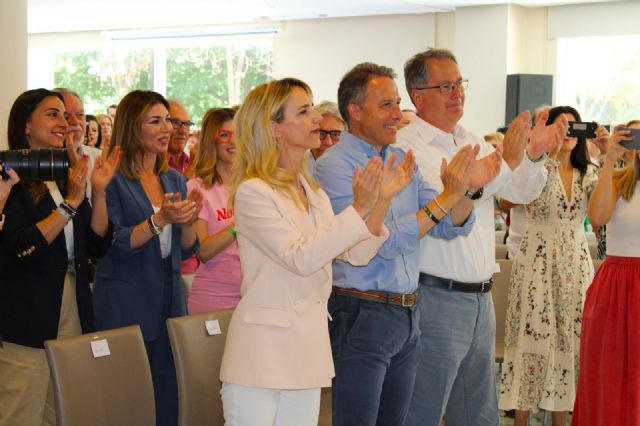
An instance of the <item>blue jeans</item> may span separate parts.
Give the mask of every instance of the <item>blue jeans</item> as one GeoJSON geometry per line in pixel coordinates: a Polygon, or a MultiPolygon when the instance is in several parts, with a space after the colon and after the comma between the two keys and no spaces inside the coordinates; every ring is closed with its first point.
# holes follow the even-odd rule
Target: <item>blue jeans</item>
{"type": "Polygon", "coordinates": [[[404,425],[414,384],[417,366],[420,356],[420,345],[417,307],[407,308],[392,305],[366,301],[333,294],[329,300],[329,310],[333,319],[329,326],[336,373],[332,383],[333,419],[333,426],[365,426],[382,425],[387,426],[404,425]]]}
{"type": "Polygon", "coordinates": [[[447,426],[497,426],[499,421],[496,393],[495,372],[495,315],[491,293],[466,293],[431,286],[420,284],[420,299],[419,303],[422,352],[407,422],[411,426],[438,426],[443,416],[447,426]]]}

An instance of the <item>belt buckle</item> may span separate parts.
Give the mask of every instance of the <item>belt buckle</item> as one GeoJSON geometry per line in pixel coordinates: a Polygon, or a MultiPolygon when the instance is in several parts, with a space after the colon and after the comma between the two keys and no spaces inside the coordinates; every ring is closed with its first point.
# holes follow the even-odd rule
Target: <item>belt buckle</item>
{"type": "Polygon", "coordinates": [[[484,293],[485,283],[487,282],[482,282],[481,285],[481,293],[484,293]]]}
{"type": "Polygon", "coordinates": [[[407,301],[407,297],[405,296],[411,296],[414,294],[409,294],[403,293],[401,299],[402,307],[412,307],[413,305],[413,304],[407,301]]]}

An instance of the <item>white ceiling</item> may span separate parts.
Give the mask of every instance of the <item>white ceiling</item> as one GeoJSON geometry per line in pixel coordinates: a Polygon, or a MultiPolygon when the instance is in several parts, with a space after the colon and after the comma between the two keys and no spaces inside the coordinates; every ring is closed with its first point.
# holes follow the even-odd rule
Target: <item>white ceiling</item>
{"type": "MultiPolygon", "coordinates": [[[[480,5],[510,3],[502,0],[28,0],[29,13],[28,26],[30,33],[165,27],[179,27],[199,25],[207,25],[337,17],[396,14],[409,14],[451,11],[458,7],[480,5]]],[[[529,7],[603,2],[620,0],[520,0],[513,3],[529,7]]]]}

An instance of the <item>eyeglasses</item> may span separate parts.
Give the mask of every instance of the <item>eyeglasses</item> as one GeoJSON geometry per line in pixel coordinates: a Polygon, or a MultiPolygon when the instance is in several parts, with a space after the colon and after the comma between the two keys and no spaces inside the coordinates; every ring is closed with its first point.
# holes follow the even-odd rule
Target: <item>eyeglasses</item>
{"type": "Polygon", "coordinates": [[[192,125],[193,127],[194,123],[190,121],[183,121],[179,119],[175,118],[170,118],[170,121],[172,125],[175,129],[177,129],[183,126],[184,126],[185,129],[189,130],[192,125]]]}
{"type": "Polygon", "coordinates": [[[469,82],[467,79],[461,79],[455,82],[449,82],[443,83],[439,85],[427,87],[416,87],[413,89],[418,90],[439,89],[441,94],[445,95],[449,95],[455,88],[459,88],[462,90],[467,90],[469,82]]]}
{"type": "Polygon", "coordinates": [[[219,128],[216,132],[216,141],[223,144],[225,143],[229,143],[231,140],[234,134],[234,132],[230,130],[220,129],[219,128]]]}
{"type": "Polygon", "coordinates": [[[319,132],[320,139],[321,141],[325,139],[328,134],[331,138],[334,142],[338,142],[340,140],[342,131],[340,130],[324,130],[320,129],[319,132]]]}

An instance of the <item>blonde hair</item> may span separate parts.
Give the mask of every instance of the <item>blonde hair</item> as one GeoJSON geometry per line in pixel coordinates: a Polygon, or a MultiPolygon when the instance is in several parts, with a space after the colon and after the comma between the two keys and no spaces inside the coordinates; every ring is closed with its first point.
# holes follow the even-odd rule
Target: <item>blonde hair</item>
{"type": "MultiPolygon", "coordinates": [[[[249,93],[237,113],[235,118],[236,130],[238,134],[236,155],[234,159],[230,199],[233,206],[238,186],[245,181],[254,178],[259,178],[290,199],[303,211],[305,202],[297,189],[296,177],[289,171],[278,165],[280,155],[279,146],[273,134],[271,122],[282,123],[284,119],[284,106],[294,88],[300,88],[311,96],[311,90],[307,84],[300,80],[293,78],[285,78],[258,86],[249,93]]],[[[314,190],[318,190],[319,186],[312,178],[306,168],[306,162],[303,162],[300,172],[314,190]]]]}
{"type": "MultiPolygon", "coordinates": [[[[114,120],[112,136],[109,152],[113,150],[115,146],[120,146],[122,150],[121,160],[119,170],[123,176],[129,179],[139,179],[140,177],[136,167],[144,152],[141,133],[142,125],[145,115],[151,107],[157,104],[162,104],[168,111],[169,105],[161,94],[151,91],[135,90],[126,95],[118,105],[118,112],[114,120]]],[[[157,154],[154,170],[156,174],[163,173],[168,170],[167,153],[157,154]]]]}
{"type": "Polygon", "coordinates": [[[211,108],[205,114],[202,121],[202,127],[200,132],[198,145],[199,146],[194,163],[194,171],[195,176],[201,178],[206,189],[217,183],[223,184],[222,179],[216,169],[217,154],[216,147],[217,130],[221,130],[225,122],[234,120],[235,110],[230,108],[211,108]]]}
{"type": "MultiPolygon", "coordinates": [[[[629,201],[632,197],[637,183],[639,170],[640,166],[638,164],[638,159],[635,154],[632,160],[621,169],[614,171],[613,177],[614,183],[619,193],[625,200],[629,201]]],[[[631,120],[626,125],[626,127],[640,124],[640,120],[631,120]]]]}

